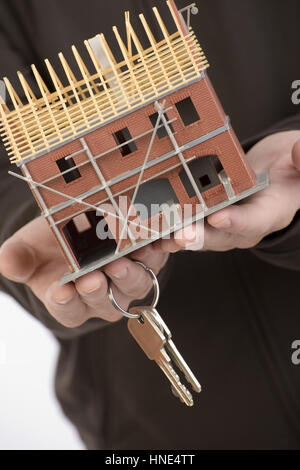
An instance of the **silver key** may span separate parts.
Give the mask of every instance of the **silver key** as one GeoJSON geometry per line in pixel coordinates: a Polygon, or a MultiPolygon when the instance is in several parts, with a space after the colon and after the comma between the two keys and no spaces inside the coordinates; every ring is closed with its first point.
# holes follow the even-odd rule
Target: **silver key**
{"type": "Polygon", "coordinates": [[[201,392],[201,386],[178,351],[172,340],[171,332],[159,314],[156,309],[148,307],[135,307],[129,310],[131,313],[140,315],[140,319],[129,319],[128,324],[128,328],[131,334],[150,360],[154,360],[156,362],[170,382],[173,390],[180,400],[188,406],[193,406],[193,398],[190,392],[184,384],[182,384],[179,376],[173,367],[176,366],[182,371],[187,381],[192,385],[193,389],[197,392],[201,392]]]}

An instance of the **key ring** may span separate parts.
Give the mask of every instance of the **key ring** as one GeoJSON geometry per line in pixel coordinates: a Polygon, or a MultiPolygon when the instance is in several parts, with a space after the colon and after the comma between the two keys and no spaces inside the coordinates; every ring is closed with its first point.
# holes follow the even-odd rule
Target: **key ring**
{"type": "MultiPolygon", "coordinates": [[[[160,294],[160,290],[158,281],[156,276],[153,271],[141,262],[137,261],[134,261],[138,264],[144,268],[151,276],[153,282],[154,292],[154,297],[153,301],[151,305],[151,308],[155,308],[158,302],[160,294]]],[[[111,285],[112,281],[110,281],[108,292],[108,295],[111,302],[115,309],[117,309],[123,315],[128,318],[136,318],[134,319],[140,318],[140,314],[133,314],[123,309],[117,302],[114,296],[111,285]]]]}

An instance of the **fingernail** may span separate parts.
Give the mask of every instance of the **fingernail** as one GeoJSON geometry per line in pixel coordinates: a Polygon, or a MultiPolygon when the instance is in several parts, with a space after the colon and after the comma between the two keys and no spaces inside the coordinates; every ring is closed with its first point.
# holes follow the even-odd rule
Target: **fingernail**
{"type": "Polygon", "coordinates": [[[28,281],[29,277],[28,275],[24,276],[12,276],[11,279],[16,282],[22,283],[26,283],[24,282],[28,281]]]}
{"type": "Polygon", "coordinates": [[[86,295],[87,294],[90,294],[97,291],[98,290],[99,290],[101,285],[101,281],[100,280],[96,280],[93,282],[91,282],[89,288],[85,290],[86,295]]]}
{"type": "Polygon", "coordinates": [[[117,273],[112,274],[112,276],[116,278],[117,279],[122,279],[126,278],[128,270],[126,269],[128,268],[124,268],[124,269],[117,273]]]}
{"type": "Polygon", "coordinates": [[[56,303],[60,305],[64,305],[68,304],[71,300],[72,299],[62,299],[56,302],[56,303]]]}
{"type": "Polygon", "coordinates": [[[191,242],[191,244],[194,244],[199,242],[198,238],[200,238],[198,235],[196,228],[192,226],[188,226],[186,227],[185,227],[176,232],[174,236],[175,240],[186,240],[191,242]]]}
{"type": "Polygon", "coordinates": [[[220,220],[216,222],[213,222],[212,225],[217,228],[224,229],[222,228],[226,229],[231,227],[232,223],[230,219],[226,217],[226,218],[220,220]]]}
{"type": "Polygon", "coordinates": [[[52,304],[53,303],[60,305],[65,305],[69,303],[72,300],[73,296],[72,294],[70,297],[70,294],[66,295],[66,293],[57,293],[54,296],[50,289],[47,293],[47,296],[52,304]]]}
{"type": "Polygon", "coordinates": [[[185,227],[182,231],[182,234],[185,239],[189,240],[193,240],[192,244],[196,244],[194,243],[198,241],[196,240],[195,239],[197,234],[195,228],[192,226],[187,226],[189,227],[185,227]]]}

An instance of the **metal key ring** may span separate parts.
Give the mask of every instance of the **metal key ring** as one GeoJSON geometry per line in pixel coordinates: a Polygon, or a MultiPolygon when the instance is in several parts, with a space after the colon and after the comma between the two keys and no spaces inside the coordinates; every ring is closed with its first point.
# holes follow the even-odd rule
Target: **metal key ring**
{"type": "MultiPolygon", "coordinates": [[[[144,268],[151,276],[153,282],[154,292],[154,297],[153,301],[151,305],[151,308],[155,308],[158,302],[160,294],[160,290],[158,281],[156,276],[153,271],[141,262],[137,261],[134,261],[138,264],[144,268]]],[[[110,281],[108,293],[109,298],[111,302],[115,309],[119,311],[123,315],[128,318],[136,318],[134,319],[140,318],[140,315],[136,314],[132,314],[129,312],[123,309],[117,302],[114,296],[111,285],[112,281],[110,281]]]]}

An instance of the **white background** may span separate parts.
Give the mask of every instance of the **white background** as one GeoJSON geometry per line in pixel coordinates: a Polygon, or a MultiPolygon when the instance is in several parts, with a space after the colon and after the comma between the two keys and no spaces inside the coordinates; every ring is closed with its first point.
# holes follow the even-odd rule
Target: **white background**
{"type": "Polygon", "coordinates": [[[83,449],[83,445],[79,439],[76,431],[63,415],[54,395],[54,380],[55,364],[58,351],[57,343],[48,331],[26,312],[23,311],[15,301],[4,294],[0,294],[0,450],[26,450],[83,449]]]}

